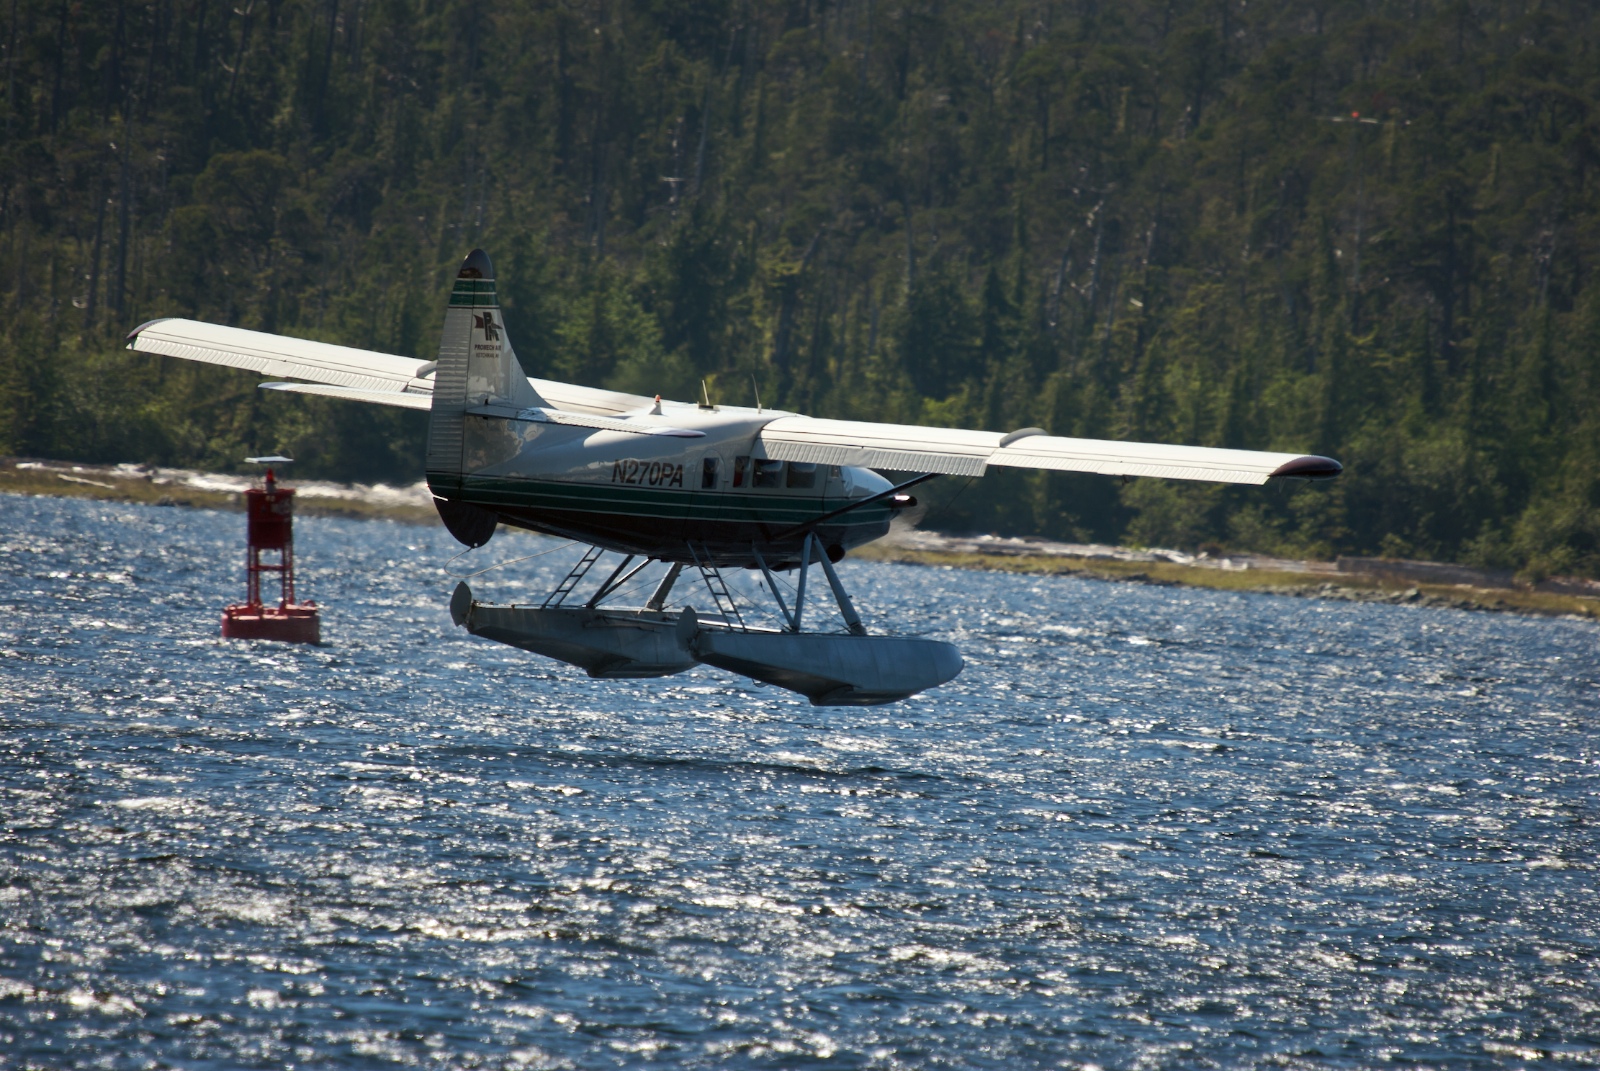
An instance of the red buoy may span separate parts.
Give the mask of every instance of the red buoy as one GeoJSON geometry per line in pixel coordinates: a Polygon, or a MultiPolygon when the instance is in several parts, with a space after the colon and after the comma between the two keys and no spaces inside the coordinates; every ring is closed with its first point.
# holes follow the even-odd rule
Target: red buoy
{"type": "MultiPolygon", "coordinates": [[[[247,602],[226,606],[222,619],[222,637],[233,639],[255,639],[320,644],[320,622],[318,606],[313,601],[295,602],[293,550],[293,489],[276,485],[274,470],[267,468],[264,487],[245,490],[247,513],[247,602]],[[262,603],[262,573],[278,573],[280,598],[275,606],[262,603]],[[263,552],[276,552],[276,560],[262,561],[263,552]]],[[[277,456],[245,459],[252,463],[288,463],[290,459],[277,456]]]]}

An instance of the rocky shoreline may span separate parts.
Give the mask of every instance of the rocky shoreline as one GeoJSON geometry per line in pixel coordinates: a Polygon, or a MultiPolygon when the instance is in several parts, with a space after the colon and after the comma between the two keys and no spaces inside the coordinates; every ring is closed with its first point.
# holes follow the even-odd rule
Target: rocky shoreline
{"type": "Polygon", "coordinates": [[[1600,583],[1579,578],[1555,578],[1536,584],[1519,584],[1511,574],[1440,563],[1344,557],[1331,562],[1285,559],[1251,554],[1191,555],[1177,550],[1128,548],[1094,544],[1070,544],[1016,537],[953,537],[913,529],[894,532],[889,538],[852,553],[859,557],[923,565],[983,569],[1045,575],[1071,575],[1100,580],[1231,590],[1296,597],[1413,605],[1423,607],[1536,614],[1600,621],[1600,583]]]}
{"type": "MultiPolygon", "coordinates": [[[[0,458],[0,492],[91,498],[163,506],[185,506],[242,511],[241,492],[252,484],[252,476],[214,473],[129,464],[89,465],[43,459],[0,458]]],[[[389,519],[413,523],[434,523],[438,520],[426,485],[422,480],[404,488],[380,484],[345,484],[326,481],[293,479],[291,472],[289,481],[297,490],[297,511],[304,515],[389,519]]]]}

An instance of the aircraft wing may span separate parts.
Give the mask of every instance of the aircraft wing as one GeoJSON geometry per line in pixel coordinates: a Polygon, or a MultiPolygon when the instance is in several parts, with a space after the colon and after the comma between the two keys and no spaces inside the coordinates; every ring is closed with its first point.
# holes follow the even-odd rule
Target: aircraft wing
{"type": "MultiPolygon", "coordinates": [[[[129,349],[241,369],[308,383],[262,384],[274,389],[424,410],[430,408],[433,385],[431,378],[435,362],[177,318],[148,321],[129,334],[129,349]]],[[[651,398],[531,378],[535,391],[556,409],[608,417],[650,406],[651,398]]]]}
{"type": "MultiPolygon", "coordinates": [[[[258,373],[366,391],[392,392],[405,390],[431,369],[428,362],[365,350],[177,318],[153,320],[135,329],[129,336],[131,349],[248,370],[258,373]]],[[[431,384],[424,389],[431,394],[431,384]]]]}
{"type": "MultiPolygon", "coordinates": [[[[972,476],[982,475],[991,465],[1131,476],[1146,476],[1261,485],[1273,477],[1320,479],[1339,475],[1340,463],[1320,456],[1160,444],[1053,437],[1036,428],[1007,433],[823,419],[784,414],[767,421],[757,437],[755,455],[769,459],[972,476]]],[[[268,388],[416,409],[431,408],[434,362],[182,319],[152,320],[131,332],[129,348],[303,381],[262,384],[268,388]]],[[[612,418],[649,407],[651,398],[532,378],[528,381],[550,408],[526,410],[530,419],[646,434],[694,434],[676,429],[645,429],[612,418]]]]}
{"type": "Polygon", "coordinates": [[[1058,437],[1031,428],[1005,435],[1001,433],[785,416],[766,424],[758,435],[757,454],[770,459],[976,476],[992,465],[1129,476],[1145,476],[1262,485],[1274,477],[1321,479],[1338,475],[1342,467],[1331,459],[1312,455],[1058,437]]]}
{"type": "Polygon", "coordinates": [[[1121,476],[1144,476],[1245,484],[1265,484],[1270,478],[1326,479],[1338,476],[1343,467],[1332,459],[1316,455],[1146,443],[1083,439],[1031,434],[995,451],[988,461],[992,465],[1094,473],[1121,476]]]}
{"type": "Polygon", "coordinates": [[[758,434],[756,453],[768,459],[971,476],[981,475],[1003,435],[997,433],[905,425],[822,419],[799,416],[782,416],[766,424],[758,434]]]}

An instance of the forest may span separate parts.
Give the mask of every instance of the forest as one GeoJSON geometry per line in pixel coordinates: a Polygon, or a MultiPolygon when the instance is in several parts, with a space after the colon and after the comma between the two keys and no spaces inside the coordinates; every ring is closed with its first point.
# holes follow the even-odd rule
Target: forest
{"type": "Polygon", "coordinates": [[[0,137],[0,454],[234,469],[246,453],[288,452],[302,476],[409,482],[419,477],[425,415],[259,391],[251,375],[128,353],[123,337],[145,319],[180,315],[432,359],[453,269],[474,245],[494,256],[511,336],[529,374],[675,397],[772,406],[826,416],[1323,453],[1347,466],[1332,484],[1267,489],[1021,472],[931,483],[930,527],[1190,548],[1207,546],[1306,556],[1385,554],[1517,569],[1525,576],[1600,575],[1600,6],[1578,0],[921,0],[0,0],[5,69],[0,137]]]}

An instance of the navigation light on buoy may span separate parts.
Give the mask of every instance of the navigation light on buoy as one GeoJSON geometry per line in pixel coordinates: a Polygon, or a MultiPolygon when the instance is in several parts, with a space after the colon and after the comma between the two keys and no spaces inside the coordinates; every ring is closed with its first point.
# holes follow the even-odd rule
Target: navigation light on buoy
{"type": "Polygon", "coordinates": [[[247,601],[225,607],[222,619],[222,637],[233,639],[255,639],[320,644],[320,617],[315,601],[295,602],[293,547],[293,489],[277,485],[272,465],[290,463],[292,459],[279,456],[245,458],[246,463],[267,465],[264,486],[245,490],[247,513],[247,601]],[[262,603],[262,573],[279,574],[279,598],[275,606],[262,603]],[[263,562],[263,551],[270,556],[263,562]]]}

